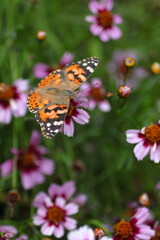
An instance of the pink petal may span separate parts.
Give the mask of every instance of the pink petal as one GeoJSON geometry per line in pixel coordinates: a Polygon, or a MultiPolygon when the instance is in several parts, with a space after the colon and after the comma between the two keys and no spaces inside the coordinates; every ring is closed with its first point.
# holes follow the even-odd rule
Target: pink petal
{"type": "Polygon", "coordinates": [[[21,94],[19,98],[19,99],[16,100],[16,101],[12,99],[11,101],[10,99],[10,103],[12,110],[12,112],[15,117],[20,117],[25,115],[27,110],[27,103],[26,105],[27,96],[25,94],[21,94]]]}
{"type": "Polygon", "coordinates": [[[4,108],[4,107],[0,105],[0,122],[5,124],[9,124],[11,121],[12,116],[11,112],[11,108],[10,107],[4,108]]]}
{"type": "Polygon", "coordinates": [[[108,11],[112,10],[113,6],[113,0],[101,0],[101,3],[108,11]]]}
{"type": "Polygon", "coordinates": [[[0,226],[0,232],[5,233],[12,233],[12,236],[10,237],[13,237],[13,235],[17,234],[18,231],[17,230],[15,227],[7,225],[2,225],[4,226],[0,226]]]}
{"type": "Polygon", "coordinates": [[[20,235],[18,238],[14,239],[16,240],[27,240],[28,238],[29,237],[25,234],[20,235]]]}
{"type": "Polygon", "coordinates": [[[90,31],[91,31],[93,35],[98,36],[100,33],[101,35],[102,30],[103,30],[102,26],[101,26],[96,23],[92,23],[90,26],[90,31]]]}
{"type": "Polygon", "coordinates": [[[44,198],[48,197],[47,196],[47,194],[43,192],[39,192],[36,196],[33,201],[33,206],[38,208],[39,207],[44,206],[44,198]]]}
{"type": "Polygon", "coordinates": [[[149,146],[144,146],[144,141],[143,140],[137,144],[134,149],[134,153],[136,157],[138,160],[142,160],[149,152],[151,148],[150,144],[149,146]]]}
{"type": "Polygon", "coordinates": [[[33,146],[37,145],[40,141],[41,135],[38,131],[34,130],[33,132],[32,130],[32,133],[29,145],[32,146],[33,146]]]}
{"type": "Polygon", "coordinates": [[[70,52],[65,52],[60,61],[60,63],[63,67],[64,66],[71,63],[74,57],[74,55],[70,52]]]}
{"type": "Polygon", "coordinates": [[[89,101],[89,109],[92,110],[94,109],[96,105],[96,101],[92,99],[90,100],[89,101]]]}
{"type": "Polygon", "coordinates": [[[68,203],[65,207],[66,212],[67,210],[67,215],[71,215],[77,213],[79,210],[79,208],[77,204],[72,203],[68,203]]]}
{"type": "Polygon", "coordinates": [[[49,223],[44,223],[41,228],[41,231],[43,235],[50,236],[54,233],[55,227],[54,225],[49,225],[49,223]]]}
{"type": "Polygon", "coordinates": [[[77,112],[76,116],[72,115],[72,117],[74,120],[75,121],[78,123],[83,125],[89,122],[90,116],[89,115],[85,110],[81,109],[78,109],[76,110],[77,112]]]}
{"type": "Polygon", "coordinates": [[[150,159],[154,161],[155,163],[159,163],[160,161],[160,146],[158,146],[154,152],[151,148],[150,157],[150,159]]]}
{"type": "Polygon", "coordinates": [[[98,105],[101,111],[108,112],[111,110],[111,106],[107,100],[106,100],[99,102],[98,105]]]}
{"type": "Polygon", "coordinates": [[[34,225],[38,226],[43,224],[43,222],[44,224],[46,220],[41,216],[37,215],[34,215],[33,217],[33,221],[34,225]]]}
{"type": "Polygon", "coordinates": [[[64,235],[64,229],[62,225],[57,226],[59,227],[55,226],[54,233],[55,237],[60,238],[64,235]]]}
{"type": "Polygon", "coordinates": [[[49,187],[48,191],[49,195],[53,200],[55,196],[61,196],[61,186],[60,186],[56,184],[51,184],[49,187]]]}
{"type": "Polygon", "coordinates": [[[57,197],[55,201],[55,205],[61,207],[59,208],[63,208],[65,206],[66,200],[65,199],[61,197],[57,197]]]}
{"type": "Polygon", "coordinates": [[[118,27],[113,25],[109,33],[110,37],[114,40],[115,40],[121,37],[122,36],[122,32],[121,31],[118,27]]]}
{"type": "Polygon", "coordinates": [[[113,22],[116,24],[121,24],[123,21],[122,17],[118,14],[113,14],[113,22]]]}
{"type": "Polygon", "coordinates": [[[139,137],[140,131],[138,130],[127,130],[126,133],[126,138],[127,136],[126,140],[127,142],[132,144],[137,143],[143,140],[143,138],[141,137],[139,137]]]}
{"type": "Polygon", "coordinates": [[[27,80],[20,78],[21,79],[17,79],[13,84],[13,86],[17,87],[16,88],[19,92],[23,92],[29,89],[29,80],[27,80]]]}
{"type": "Polygon", "coordinates": [[[98,13],[99,8],[100,4],[96,1],[90,1],[89,3],[89,7],[90,11],[91,11],[96,14],[98,13]]]}
{"type": "Polygon", "coordinates": [[[92,87],[97,88],[95,87],[99,88],[102,87],[102,82],[100,78],[93,78],[91,81],[91,83],[92,87]]]}
{"type": "Polygon", "coordinates": [[[66,216],[65,221],[63,224],[64,227],[68,230],[72,230],[76,228],[77,222],[75,219],[68,217],[67,218],[66,216]]]}
{"type": "Polygon", "coordinates": [[[102,30],[100,34],[100,39],[104,42],[108,42],[110,37],[109,32],[109,31],[107,28],[106,30],[102,30]]]}
{"type": "Polygon", "coordinates": [[[76,204],[81,206],[85,204],[87,200],[88,196],[87,198],[87,195],[80,193],[82,194],[78,194],[76,197],[72,198],[72,202],[76,204]]]}
{"type": "Polygon", "coordinates": [[[40,173],[38,171],[34,171],[28,172],[23,171],[21,174],[21,176],[23,188],[27,190],[33,188],[35,185],[40,184],[44,182],[44,176],[40,173]]]}
{"type": "Polygon", "coordinates": [[[74,133],[74,124],[72,119],[70,119],[69,124],[67,121],[67,124],[65,119],[64,124],[64,134],[70,137],[72,137],[74,133]]]}
{"type": "Polygon", "coordinates": [[[49,68],[51,68],[46,64],[42,63],[38,63],[34,66],[33,71],[33,73],[36,78],[43,78],[48,75],[49,68]]]}
{"type": "Polygon", "coordinates": [[[41,161],[40,167],[40,171],[44,174],[48,175],[52,175],[54,171],[55,167],[55,165],[53,161],[54,160],[50,160],[45,158],[41,161]]]}
{"type": "Polygon", "coordinates": [[[10,174],[11,174],[11,173],[13,169],[13,160],[11,159],[12,160],[8,160],[3,163],[0,165],[1,173],[2,177],[4,177],[10,174]]]}
{"type": "Polygon", "coordinates": [[[65,183],[62,185],[62,190],[61,191],[62,193],[65,197],[66,198],[68,199],[69,198],[74,194],[76,190],[74,181],[69,181],[65,183]]]}
{"type": "Polygon", "coordinates": [[[89,15],[85,17],[85,19],[87,22],[91,22],[96,23],[97,22],[97,18],[93,15],[89,15]]]}

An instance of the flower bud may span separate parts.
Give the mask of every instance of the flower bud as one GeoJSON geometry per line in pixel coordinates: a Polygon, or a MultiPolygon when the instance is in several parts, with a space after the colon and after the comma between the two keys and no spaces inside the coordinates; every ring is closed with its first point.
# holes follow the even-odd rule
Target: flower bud
{"type": "Polygon", "coordinates": [[[41,41],[45,40],[47,35],[45,31],[41,30],[39,31],[38,31],[36,36],[39,41],[41,41]]]}
{"type": "Polygon", "coordinates": [[[117,91],[119,96],[122,98],[127,98],[132,92],[132,91],[131,87],[130,87],[126,85],[120,85],[117,91]]]}
{"type": "Polygon", "coordinates": [[[154,62],[150,67],[150,68],[152,72],[152,73],[156,74],[160,74],[160,63],[158,62],[154,62]]]}
{"type": "Polygon", "coordinates": [[[132,58],[130,57],[126,57],[128,58],[125,58],[124,62],[125,66],[129,68],[134,66],[135,64],[135,60],[132,58]]]}
{"type": "Polygon", "coordinates": [[[99,239],[106,235],[103,229],[98,227],[99,228],[95,228],[94,231],[95,238],[98,240],[99,239]]]}
{"type": "Polygon", "coordinates": [[[150,205],[150,201],[149,197],[147,193],[144,193],[140,195],[138,199],[138,201],[142,206],[146,206],[146,207],[150,205]]]}

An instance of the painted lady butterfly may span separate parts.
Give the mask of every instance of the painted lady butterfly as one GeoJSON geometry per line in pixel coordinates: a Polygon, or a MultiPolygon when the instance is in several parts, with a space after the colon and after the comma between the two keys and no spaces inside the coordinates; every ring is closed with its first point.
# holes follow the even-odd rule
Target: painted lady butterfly
{"type": "Polygon", "coordinates": [[[41,80],[37,87],[30,91],[27,104],[30,111],[34,113],[37,121],[40,125],[41,129],[43,135],[48,138],[52,138],[55,134],[59,132],[59,130],[63,123],[68,111],[70,103],[70,99],[75,97],[75,91],[81,84],[87,80],[87,79],[95,69],[99,62],[99,59],[96,57],[90,57],[74,63],[65,66],[63,70],[59,69],[49,74],[48,76],[41,80]]]}

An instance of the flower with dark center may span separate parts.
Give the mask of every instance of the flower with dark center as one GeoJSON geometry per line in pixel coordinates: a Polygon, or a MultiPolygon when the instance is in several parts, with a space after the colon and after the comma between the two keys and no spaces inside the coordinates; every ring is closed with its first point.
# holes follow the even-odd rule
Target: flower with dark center
{"type": "Polygon", "coordinates": [[[144,127],[140,130],[128,130],[126,131],[127,141],[128,142],[132,144],[137,143],[137,144],[134,149],[134,153],[136,157],[138,160],[142,160],[149,152],[150,154],[150,159],[156,163],[159,163],[160,161],[160,120],[157,125],[155,125],[151,124],[150,126],[146,127],[144,127]]]}
{"type": "Polygon", "coordinates": [[[36,214],[34,215],[33,219],[33,223],[36,225],[42,225],[41,230],[42,234],[45,235],[49,236],[53,235],[58,238],[62,237],[64,234],[64,228],[68,229],[69,230],[73,230],[76,226],[76,220],[75,220],[69,216],[72,215],[78,212],[78,207],[79,206],[74,203],[70,203],[72,202],[66,203],[65,199],[61,197],[57,197],[54,202],[46,195],[42,200],[42,203],[40,204],[36,214]]]}
{"type": "Polygon", "coordinates": [[[90,28],[90,30],[94,36],[99,36],[100,39],[105,42],[109,41],[111,39],[115,40],[121,37],[122,36],[122,32],[121,31],[117,26],[117,24],[121,24],[123,20],[122,21],[122,17],[118,14],[114,14],[111,12],[113,5],[113,0],[103,0],[99,1],[99,2],[95,0],[91,0],[89,4],[89,7],[90,11],[95,15],[90,15],[86,17],[86,21],[91,23],[90,28]]]}
{"type": "Polygon", "coordinates": [[[81,95],[88,98],[89,107],[87,107],[91,110],[98,106],[101,111],[108,112],[112,109],[111,108],[110,104],[106,98],[107,98],[107,93],[104,88],[102,83],[101,79],[97,78],[93,78],[91,81],[91,83],[84,83],[81,87],[81,95]]]}
{"type": "Polygon", "coordinates": [[[28,80],[21,79],[17,79],[12,85],[8,85],[5,83],[0,83],[0,122],[3,123],[8,124],[11,122],[12,114],[14,117],[18,117],[23,116],[26,114],[27,106],[26,102],[27,96],[26,90],[27,91],[29,86],[27,85],[29,84],[28,80]]]}
{"type": "MultiPolygon", "coordinates": [[[[40,140],[40,135],[37,131],[33,131],[31,138],[31,139],[27,148],[28,149],[12,149],[11,152],[13,153],[17,160],[17,167],[21,174],[21,179],[23,188],[26,189],[30,189],[34,187],[38,184],[44,183],[45,179],[44,175],[49,175],[53,174],[54,168],[54,164],[53,160],[45,158],[43,155],[47,153],[47,149],[42,146],[38,146],[38,144],[40,140]]],[[[7,162],[2,163],[0,167],[1,171],[2,177],[7,175],[11,173],[13,169],[13,159],[9,160],[5,161],[7,162]]]]}

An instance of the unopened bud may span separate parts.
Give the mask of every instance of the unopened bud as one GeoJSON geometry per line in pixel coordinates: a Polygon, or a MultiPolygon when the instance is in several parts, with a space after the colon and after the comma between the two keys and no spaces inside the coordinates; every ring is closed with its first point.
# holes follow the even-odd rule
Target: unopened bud
{"type": "Polygon", "coordinates": [[[39,41],[41,41],[45,40],[47,35],[45,31],[41,30],[39,31],[38,31],[36,36],[39,41]]]}
{"type": "Polygon", "coordinates": [[[8,202],[13,204],[19,202],[20,202],[21,198],[19,192],[16,190],[11,190],[7,193],[9,194],[7,196],[8,202]]]}
{"type": "Polygon", "coordinates": [[[132,92],[132,91],[131,87],[130,87],[126,85],[121,85],[120,87],[119,85],[118,91],[117,89],[118,95],[122,98],[127,98],[132,92]]]}
{"type": "Polygon", "coordinates": [[[73,170],[78,173],[81,172],[83,172],[85,170],[85,166],[83,162],[80,160],[75,160],[73,163],[73,170]]]}
{"type": "Polygon", "coordinates": [[[160,63],[158,62],[154,62],[150,67],[151,71],[155,74],[160,74],[160,63]]]}
{"type": "Polygon", "coordinates": [[[129,68],[134,66],[135,64],[135,60],[132,58],[130,57],[126,57],[128,58],[125,58],[124,62],[125,66],[129,68]]]}
{"type": "Polygon", "coordinates": [[[106,97],[110,98],[111,97],[115,94],[112,92],[106,92],[106,97]]]}
{"type": "Polygon", "coordinates": [[[146,206],[146,207],[150,205],[150,201],[149,197],[147,193],[144,193],[140,195],[138,199],[138,201],[142,206],[146,206]]]}
{"type": "Polygon", "coordinates": [[[104,236],[106,235],[103,229],[101,228],[95,228],[94,231],[95,238],[98,240],[104,236]]]}

